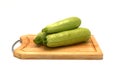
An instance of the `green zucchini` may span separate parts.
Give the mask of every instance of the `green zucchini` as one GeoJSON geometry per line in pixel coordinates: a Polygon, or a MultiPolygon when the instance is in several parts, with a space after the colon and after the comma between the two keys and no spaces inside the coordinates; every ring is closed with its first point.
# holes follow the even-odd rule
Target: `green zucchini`
{"type": "Polygon", "coordinates": [[[91,35],[90,31],[88,30],[90,29],[84,28],[78,28],[76,29],[70,30],[57,33],[46,35],[46,39],[44,39],[46,43],[45,45],[49,47],[54,47],[65,46],[74,44],[87,41],[90,37],[91,35]]]}
{"type": "Polygon", "coordinates": [[[47,34],[44,32],[39,33],[34,40],[34,41],[37,45],[42,44],[49,47],[54,47],[65,46],[74,44],[84,42],[88,40],[90,38],[91,34],[90,30],[86,28],[80,27],[82,28],[78,28],[71,30],[61,32],[52,34],[47,34]]]}
{"type": "Polygon", "coordinates": [[[77,17],[71,17],[67,18],[63,20],[61,20],[52,24],[48,25],[43,29],[42,28],[42,32],[46,32],[48,34],[59,32],[69,30],[74,29],[79,27],[81,23],[81,20],[77,17]]]}
{"type": "Polygon", "coordinates": [[[45,40],[44,40],[46,36],[46,33],[45,32],[41,32],[40,33],[39,32],[33,41],[37,44],[37,45],[45,43],[45,40]],[[44,41],[44,42],[43,43],[43,41],[44,41]]]}

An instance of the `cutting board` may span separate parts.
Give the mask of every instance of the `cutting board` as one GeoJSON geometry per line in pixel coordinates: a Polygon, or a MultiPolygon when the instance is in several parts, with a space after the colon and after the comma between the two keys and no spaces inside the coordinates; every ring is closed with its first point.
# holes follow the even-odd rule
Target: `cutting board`
{"type": "Polygon", "coordinates": [[[21,43],[21,45],[13,51],[14,56],[21,59],[92,59],[90,60],[95,59],[95,60],[99,59],[103,59],[103,54],[98,44],[93,35],[91,37],[87,42],[83,43],[81,43],[73,45],[61,47],[54,48],[50,48],[42,45],[40,46],[37,45],[33,42],[33,38],[34,39],[36,35],[24,35],[20,37],[21,43]]]}

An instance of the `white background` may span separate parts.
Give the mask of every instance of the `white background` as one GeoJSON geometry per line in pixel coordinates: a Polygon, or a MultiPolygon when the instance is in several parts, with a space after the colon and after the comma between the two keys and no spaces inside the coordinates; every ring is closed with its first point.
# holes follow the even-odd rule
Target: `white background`
{"type": "Polygon", "coordinates": [[[119,34],[120,30],[119,25],[120,27],[120,4],[119,0],[0,0],[0,76],[45,76],[96,76],[101,76],[105,75],[116,76],[120,76],[120,47],[120,38],[119,34]],[[23,60],[13,57],[13,52],[12,54],[11,48],[12,44],[17,40],[18,40],[21,35],[32,34],[37,34],[44,27],[48,24],[52,23],[61,19],[63,19],[71,16],[76,16],[80,18],[81,18],[82,22],[81,26],[89,28],[99,44],[102,50],[104,55],[104,59],[102,60],[23,60]]]}

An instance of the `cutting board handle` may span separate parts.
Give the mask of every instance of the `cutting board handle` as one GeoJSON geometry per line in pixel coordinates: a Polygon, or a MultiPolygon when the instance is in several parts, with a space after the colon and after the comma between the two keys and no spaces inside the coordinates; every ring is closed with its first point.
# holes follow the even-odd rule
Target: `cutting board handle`
{"type": "Polygon", "coordinates": [[[15,45],[19,42],[21,42],[21,40],[18,40],[14,42],[12,46],[12,53],[14,50],[15,45]]]}

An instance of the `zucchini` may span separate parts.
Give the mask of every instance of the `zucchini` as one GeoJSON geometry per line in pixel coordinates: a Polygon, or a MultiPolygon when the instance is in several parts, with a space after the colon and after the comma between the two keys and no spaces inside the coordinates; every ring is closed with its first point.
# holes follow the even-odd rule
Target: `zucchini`
{"type": "Polygon", "coordinates": [[[70,17],[59,21],[52,24],[47,25],[43,30],[42,28],[42,32],[46,32],[48,34],[59,32],[69,30],[74,29],[79,27],[81,23],[81,20],[77,17],[70,17]]]}
{"type": "Polygon", "coordinates": [[[70,30],[57,33],[46,35],[46,39],[44,39],[46,43],[45,45],[49,47],[54,47],[65,46],[74,44],[84,42],[88,40],[89,40],[89,39],[91,35],[90,31],[88,30],[90,29],[84,28],[78,28],[76,29],[70,30]]]}
{"type": "Polygon", "coordinates": [[[81,20],[77,17],[69,17],[71,18],[67,18],[63,20],[56,22],[47,26],[39,33],[38,34],[35,38],[34,41],[37,45],[41,45],[42,44],[48,47],[54,47],[65,46],[74,44],[84,42],[88,40],[89,40],[89,39],[91,35],[91,33],[89,29],[85,28],[82,27],[78,28],[80,26],[81,22],[81,20]]]}
{"type": "Polygon", "coordinates": [[[39,32],[33,41],[37,44],[37,45],[45,43],[44,41],[46,40],[44,40],[46,36],[46,33],[45,32],[41,32],[40,33],[39,32]]]}

